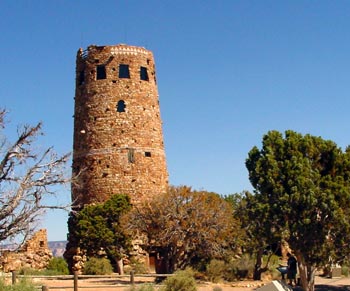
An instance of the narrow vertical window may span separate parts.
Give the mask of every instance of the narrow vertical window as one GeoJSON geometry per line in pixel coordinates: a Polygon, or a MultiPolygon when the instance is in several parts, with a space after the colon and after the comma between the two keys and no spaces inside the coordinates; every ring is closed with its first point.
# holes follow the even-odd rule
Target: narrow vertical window
{"type": "Polygon", "coordinates": [[[131,149],[131,147],[128,151],[128,159],[129,163],[134,163],[135,161],[134,153],[134,149],[131,149]]]}
{"type": "Polygon", "coordinates": [[[145,81],[149,81],[149,79],[147,69],[146,67],[142,67],[141,65],[140,70],[140,79],[145,81]]]}
{"type": "Polygon", "coordinates": [[[106,79],[106,70],[105,65],[97,65],[96,68],[96,80],[105,79],[106,79]]]}
{"type": "Polygon", "coordinates": [[[84,70],[82,71],[80,71],[79,76],[78,83],[79,85],[83,85],[85,81],[85,74],[84,70]]]}
{"type": "Polygon", "coordinates": [[[130,78],[129,65],[124,64],[120,64],[119,67],[119,78],[130,78]]]}
{"type": "Polygon", "coordinates": [[[123,100],[119,100],[117,104],[117,112],[125,112],[125,110],[126,106],[124,101],[123,100]]]}

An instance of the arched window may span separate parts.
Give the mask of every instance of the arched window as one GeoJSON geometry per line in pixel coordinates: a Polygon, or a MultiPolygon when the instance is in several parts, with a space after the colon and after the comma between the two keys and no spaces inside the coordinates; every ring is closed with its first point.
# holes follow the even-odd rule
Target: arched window
{"type": "Polygon", "coordinates": [[[126,106],[124,101],[123,100],[119,100],[117,104],[117,112],[125,112],[125,110],[126,106]]]}

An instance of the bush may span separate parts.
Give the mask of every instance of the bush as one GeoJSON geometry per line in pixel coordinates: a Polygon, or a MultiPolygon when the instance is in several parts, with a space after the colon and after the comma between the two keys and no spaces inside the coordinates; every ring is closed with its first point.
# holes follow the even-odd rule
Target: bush
{"type": "Polygon", "coordinates": [[[194,277],[194,273],[191,269],[187,268],[186,270],[176,272],[173,276],[167,278],[164,282],[165,286],[160,289],[162,291],[195,291],[197,290],[196,283],[194,277]]]}
{"type": "Polygon", "coordinates": [[[213,289],[213,291],[222,291],[222,288],[218,286],[215,286],[213,289]]]}
{"type": "Polygon", "coordinates": [[[226,269],[226,265],[224,261],[214,259],[210,261],[206,268],[206,274],[210,282],[216,283],[220,282],[223,278],[223,274],[225,273],[226,269]]]}
{"type": "Polygon", "coordinates": [[[130,264],[125,266],[124,269],[125,273],[129,273],[132,271],[134,271],[135,274],[145,274],[149,272],[149,271],[145,263],[138,261],[140,260],[135,259],[131,259],[130,262],[130,264]]]}
{"type": "Polygon", "coordinates": [[[53,271],[55,274],[56,275],[68,275],[69,273],[68,265],[67,265],[66,261],[62,258],[55,257],[51,259],[47,267],[47,270],[53,271]]]}
{"type": "Polygon", "coordinates": [[[37,291],[37,288],[32,283],[27,280],[22,279],[17,283],[14,285],[6,285],[3,279],[1,277],[0,280],[0,290],[3,291],[37,291]]]}
{"type": "Polygon", "coordinates": [[[254,267],[254,260],[248,255],[244,255],[238,259],[232,261],[227,264],[226,271],[224,276],[226,280],[231,281],[233,281],[239,279],[247,278],[249,274],[253,273],[254,267]]]}
{"type": "Polygon", "coordinates": [[[95,258],[91,257],[85,264],[84,269],[84,274],[87,275],[105,275],[113,273],[113,269],[111,264],[109,260],[105,258],[95,258]]]}
{"type": "Polygon", "coordinates": [[[341,268],[341,274],[346,277],[350,276],[349,275],[349,266],[345,265],[344,264],[341,268]]]}
{"type": "Polygon", "coordinates": [[[135,286],[130,287],[128,290],[129,291],[153,291],[155,290],[153,285],[151,284],[144,284],[142,285],[137,287],[135,286]]]}

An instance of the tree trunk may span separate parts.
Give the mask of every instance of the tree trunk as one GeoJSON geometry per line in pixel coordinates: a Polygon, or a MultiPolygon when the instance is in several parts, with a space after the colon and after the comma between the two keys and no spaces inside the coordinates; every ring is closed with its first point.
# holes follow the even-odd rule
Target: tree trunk
{"type": "Polygon", "coordinates": [[[120,275],[124,275],[123,260],[121,259],[117,259],[116,262],[117,267],[117,271],[119,274],[120,275]]]}
{"type": "Polygon", "coordinates": [[[256,264],[255,262],[253,277],[254,280],[261,280],[261,275],[263,271],[262,267],[262,262],[263,250],[259,250],[257,253],[256,264]]]}
{"type": "Polygon", "coordinates": [[[299,273],[300,276],[302,289],[305,291],[314,291],[315,283],[315,277],[316,267],[307,265],[302,259],[301,256],[297,256],[298,261],[299,273]]]}

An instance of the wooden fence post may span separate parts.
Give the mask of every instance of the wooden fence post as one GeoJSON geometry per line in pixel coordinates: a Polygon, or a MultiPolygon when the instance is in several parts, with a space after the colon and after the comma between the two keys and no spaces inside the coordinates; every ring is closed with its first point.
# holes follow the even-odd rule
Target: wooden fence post
{"type": "Polygon", "coordinates": [[[134,277],[134,271],[132,271],[134,270],[130,271],[130,284],[133,285],[135,284],[134,277]]]}
{"type": "Polygon", "coordinates": [[[16,271],[12,271],[12,285],[15,285],[16,283],[17,275],[16,271]]]}
{"type": "Polygon", "coordinates": [[[74,291],[78,291],[78,273],[76,270],[74,273],[74,291]]]}

